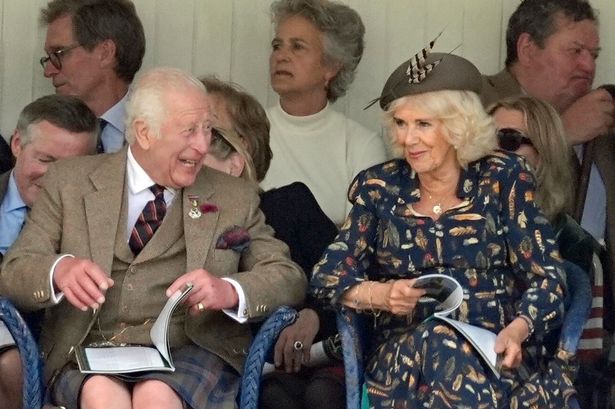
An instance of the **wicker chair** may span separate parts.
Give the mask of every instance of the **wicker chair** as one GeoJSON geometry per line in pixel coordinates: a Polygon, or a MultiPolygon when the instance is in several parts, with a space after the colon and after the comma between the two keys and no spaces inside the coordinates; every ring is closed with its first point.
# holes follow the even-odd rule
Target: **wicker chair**
{"type": "Polygon", "coordinates": [[[281,331],[287,326],[293,323],[297,319],[298,315],[297,311],[289,307],[284,306],[279,308],[271,315],[266,320],[259,330],[250,347],[247,358],[244,365],[244,371],[241,384],[240,391],[239,405],[240,409],[257,409],[259,397],[261,376],[264,365],[267,357],[271,352],[276,341],[281,331]]]}
{"type": "Polygon", "coordinates": [[[15,341],[20,353],[23,371],[24,380],[23,391],[23,409],[41,409],[43,401],[42,367],[37,345],[27,325],[17,310],[9,300],[0,296],[0,319],[4,322],[15,341]]]}

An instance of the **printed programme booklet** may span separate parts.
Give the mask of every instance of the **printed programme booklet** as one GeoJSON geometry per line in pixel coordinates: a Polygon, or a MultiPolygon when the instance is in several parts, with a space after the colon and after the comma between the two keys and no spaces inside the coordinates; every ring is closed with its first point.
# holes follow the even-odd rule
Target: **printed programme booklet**
{"type": "Polygon", "coordinates": [[[161,312],[150,330],[150,335],[153,346],[140,346],[136,345],[118,346],[88,347],[80,346],[76,348],[76,357],[81,373],[112,374],[127,373],[147,371],[168,371],[173,372],[175,369],[172,362],[169,345],[169,324],[174,310],[187,296],[192,289],[192,285],[187,285],[182,291],[178,291],[168,299],[161,312]]]}
{"type": "Polygon", "coordinates": [[[433,316],[427,319],[438,319],[446,322],[458,331],[465,338],[470,342],[498,379],[500,378],[500,366],[499,357],[494,350],[496,337],[496,334],[488,330],[453,319],[447,316],[453,311],[457,309],[461,305],[463,298],[463,290],[458,281],[449,276],[441,274],[429,274],[417,278],[413,286],[416,288],[422,288],[426,290],[424,297],[434,299],[439,303],[433,316]]]}

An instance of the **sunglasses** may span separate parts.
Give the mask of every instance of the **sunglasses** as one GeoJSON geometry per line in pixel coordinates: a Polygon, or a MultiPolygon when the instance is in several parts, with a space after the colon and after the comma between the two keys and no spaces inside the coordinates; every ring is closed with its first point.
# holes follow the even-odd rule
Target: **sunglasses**
{"type": "Polygon", "coordinates": [[[497,131],[498,144],[501,149],[512,152],[516,151],[523,145],[533,146],[532,142],[529,138],[519,131],[515,129],[509,128],[502,128],[497,131]]]}

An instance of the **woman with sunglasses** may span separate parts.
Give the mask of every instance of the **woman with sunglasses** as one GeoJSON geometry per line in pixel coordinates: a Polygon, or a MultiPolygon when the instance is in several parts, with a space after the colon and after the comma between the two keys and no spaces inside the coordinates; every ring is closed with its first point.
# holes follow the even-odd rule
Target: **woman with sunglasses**
{"type": "Polygon", "coordinates": [[[573,196],[572,181],[574,180],[572,171],[571,152],[560,117],[553,107],[547,103],[529,96],[520,96],[501,100],[490,107],[488,111],[494,118],[497,130],[498,145],[503,150],[515,153],[525,158],[533,170],[536,180],[536,202],[554,227],[558,243],[562,257],[578,265],[586,271],[590,271],[594,252],[599,244],[570,217],[573,196]]]}
{"type": "MultiPolygon", "coordinates": [[[[503,99],[489,107],[488,111],[494,118],[497,130],[498,144],[501,149],[524,156],[533,169],[536,179],[536,202],[553,226],[561,256],[565,259],[574,263],[590,274],[593,294],[602,294],[602,271],[597,254],[601,253],[600,244],[570,216],[573,200],[573,179],[571,153],[560,117],[553,107],[547,103],[529,96],[520,96],[503,99]]],[[[603,313],[601,296],[592,302],[591,320],[586,324],[579,349],[579,361],[580,367],[575,383],[581,407],[590,407],[596,380],[604,361],[602,351],[603,313]]]]}

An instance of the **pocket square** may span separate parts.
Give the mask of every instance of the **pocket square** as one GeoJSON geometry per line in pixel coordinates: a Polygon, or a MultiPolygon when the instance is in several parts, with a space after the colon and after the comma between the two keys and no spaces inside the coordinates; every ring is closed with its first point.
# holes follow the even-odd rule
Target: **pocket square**
{"type": "Polygon", "coordinates": [[[240,252],[247,248],[250,242],[250,237],[248,232],[246,229],[236,225],[234,225],[223,232],[219,237],[216,243],[216,249],[231,249],[235,251],[240,252]]]}

